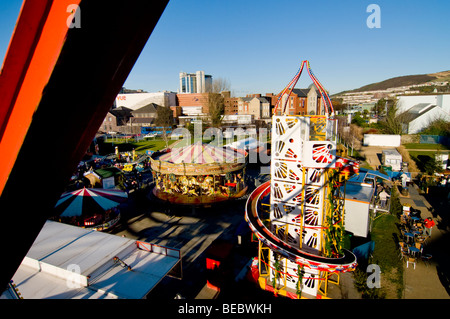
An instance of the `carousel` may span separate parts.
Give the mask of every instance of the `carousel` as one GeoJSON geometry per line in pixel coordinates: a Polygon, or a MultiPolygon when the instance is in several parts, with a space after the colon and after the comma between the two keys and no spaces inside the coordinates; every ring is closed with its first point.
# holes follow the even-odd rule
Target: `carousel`
{"type": "Polygon", "coordinates": [[[248,160],[248,153],[242,150],[238,150],[227,147],[219,147],[198,142],[184,147],[168,149],[160,152],[155,152],[150,159],[155,186],[152,191],[156,197],[162,200],[177,204],[201,205],[239,198],[246,194],[247,188],[245,181],[245,170],[248,160]]]}

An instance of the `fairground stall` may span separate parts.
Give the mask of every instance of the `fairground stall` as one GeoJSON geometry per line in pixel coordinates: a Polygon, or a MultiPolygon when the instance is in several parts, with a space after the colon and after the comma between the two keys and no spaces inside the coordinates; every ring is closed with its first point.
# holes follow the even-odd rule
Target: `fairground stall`
{"type": "Polygon", "coordinates": [[[245,179],[245,168],[247,164],[248,153],[242,150],[237,150],[225,147],[218,147],[198,142],[184,147],[170,149],[152,154],[151,159],[151,166],[155,183],[153,194],[160,199],[178,204],[207,204],[241,197],[246,194],[247,190],[245,179]]]}
{"type": "Polygon", "coordinates": [[[95,230],[102,231],[110,228],[117,224],[121,217],[119,205],[127,201],[128,197],[127,193],[123,191],[114,189],[86,188],[63,193],[56,205],[54,215],[51,219],[60,222],[72,225],[95,230]]]}

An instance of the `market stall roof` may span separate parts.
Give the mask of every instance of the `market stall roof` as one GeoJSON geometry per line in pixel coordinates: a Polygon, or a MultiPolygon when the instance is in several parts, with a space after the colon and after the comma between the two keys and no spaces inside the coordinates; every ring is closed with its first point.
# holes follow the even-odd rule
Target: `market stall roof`
{"type": "Polygon", "coordinates": [[[348,200],[352,200],[369,203],[371,202],[374,194],[375,189],[367,184],[363,183],[357,183],[347,182],[345,186],[346,187],[341,187],[341,194],[345,194],[345,199],[348,200]]]}
{"type": "Polygon", "coordinates": [[[374,170],[370,170],[365,168],[360,168],[359,170],[359,174],[356,174],[349,179],[348,182],[363,183],[365,182],[366,178],[373,179],[380,178],[389,181],[392,179],[387,175],[386,175],[374,170]]]}
{"type": "Polygon", "coordinates": [[[156,159],[162,161],[177,164],[185,163],[204,164],[209,164],[226,162],[227,163],[237,162],[245,160],[246,154],[247,153],[226,147],[219,147],[204,143],[199,142],[180,148],[173,148],[171,151],[157,157],[156,159]]]}
{"type": "MultiPolygon", "coordinates": [[[[13,278],[14,283],[24,299],[45,299],[49,298],[60,299],[140,299],[145,297],[157,284],[164,277],[181,261],[180,250],[155,245],[52,221],[47,221],[13,278]],[[132,270],[127,269],[124,264],[129,265],[132,270]],[[121,262],[113,258],[118,257],[121,262]]],[[[12,296],[7,289],[0,298],[7,298],[12,296]]]]}

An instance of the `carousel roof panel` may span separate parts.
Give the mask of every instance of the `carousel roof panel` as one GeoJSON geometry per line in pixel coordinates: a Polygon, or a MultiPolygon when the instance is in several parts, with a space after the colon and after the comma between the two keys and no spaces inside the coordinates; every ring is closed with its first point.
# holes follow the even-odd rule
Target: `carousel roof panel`
{"type": "Polygon", "coordinates": [[[226,147],[219,147],[204,143],[198,142],[187,146],[178,148],[174,148],[169,152],[159,156],[157,160],[176,164],[187,163],[202,164],[225,163],[231,163],[244,160],[247,154],[245,152],[239,151],[226,147]]]}

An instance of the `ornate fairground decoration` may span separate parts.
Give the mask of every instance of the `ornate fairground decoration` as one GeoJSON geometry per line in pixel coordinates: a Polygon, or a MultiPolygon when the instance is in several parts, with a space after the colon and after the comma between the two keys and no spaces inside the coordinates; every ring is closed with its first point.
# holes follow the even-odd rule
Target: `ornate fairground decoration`
{"type": "Polygon", "coordinates": [[[339,273],[354,270],[357,264],[353,253],[343,248],[344,224],[344,206],[339,187],[353,174],[358,173],[358,164],[336,156],[336,143],[337,123],[330,98],[310,69],[308,60],[303,62],[296,75],[280,94],[272,118],[271,180],[260,186],[249,196],[246,207],[246,220],[259,241],[258,262],[253,264],[258,270],[258,281],[262,288],[293,298],[326,298],[328,282],[338,283],[339,273]],[[310,77],[320,94],[321,102],[314,114],[305,116],[287,115],[287,105],[290,96],[304,68],[306,68],[310,77]]]}

